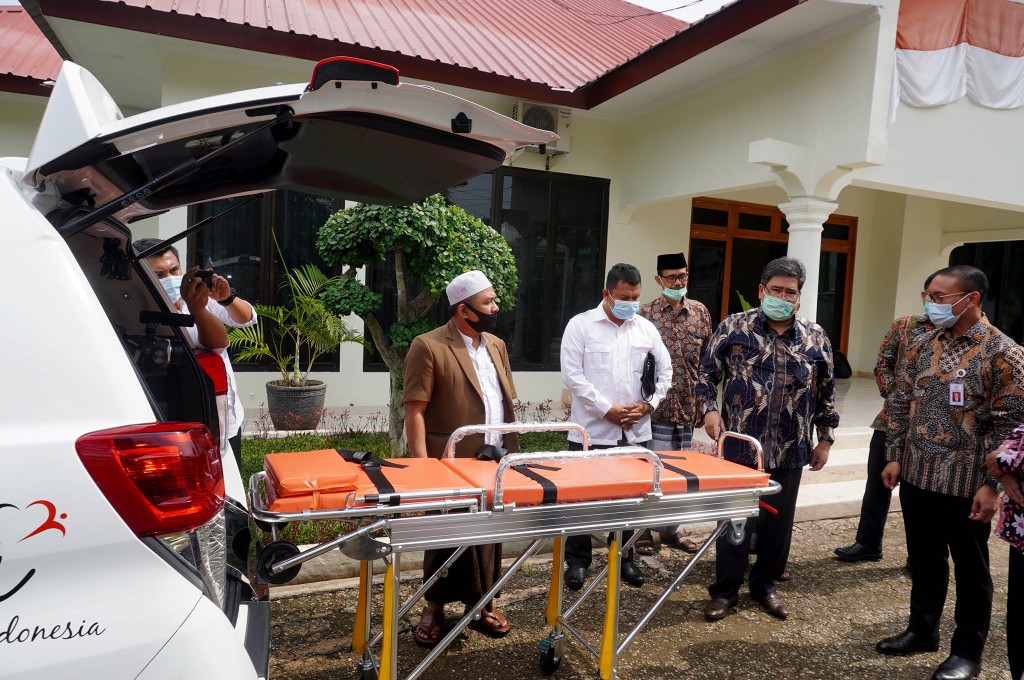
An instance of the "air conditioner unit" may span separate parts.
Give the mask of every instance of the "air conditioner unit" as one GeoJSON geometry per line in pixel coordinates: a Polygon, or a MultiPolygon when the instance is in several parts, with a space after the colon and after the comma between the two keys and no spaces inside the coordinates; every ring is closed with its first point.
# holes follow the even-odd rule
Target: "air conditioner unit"
{"type": "MultiPolygon", "coordinates": [[[[555,143],[545,145],[545,154],[562,154],[570,152],[571,138],[570,132],[571,109],[549,106],[522,101],[518,101],[513,104],[511,117],[517,121],[529,126],[553,132],[559,135],[559,139],[555,143]]],[[[540,151],[539,147],[529,147],[531,151],[540,151]]]]}

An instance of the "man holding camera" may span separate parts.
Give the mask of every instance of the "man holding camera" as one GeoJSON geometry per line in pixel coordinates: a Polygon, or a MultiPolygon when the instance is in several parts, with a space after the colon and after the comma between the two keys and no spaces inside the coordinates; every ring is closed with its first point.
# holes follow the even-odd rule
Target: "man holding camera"
{"type": "MultiPolygon", "coordinates": [[[[179,312],[191,314],[195,319],[195,326],[184,328],[194,343],[218,353],[225,363],[228,385],[228,415],[227,432],[234,457],[241,470],[241,427],[244,417],[244,408],[237,396],[235,377],[227,351],[229,342],[225,326],[244,327],[257,323],[257,315],[253,305],[236,295],[225,278],[210,271],[202,271],[195,266],[183,275],[177,249],[169,245],[165,251],[147,256],[146,261],[160,282],[172,303],[179,312]]],[[[134,242],[135,251],[140,253],[162,242],[159,238],[144,238],[134,242]]]]}

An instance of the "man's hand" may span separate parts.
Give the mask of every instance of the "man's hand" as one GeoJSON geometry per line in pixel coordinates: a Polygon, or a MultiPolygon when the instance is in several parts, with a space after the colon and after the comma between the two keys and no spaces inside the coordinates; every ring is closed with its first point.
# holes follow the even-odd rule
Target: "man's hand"
{"type": "Polygon", "coordinates": [[[972,520],[983,522],[989,522],[995,514],[997,507],[998,493],[993,489],[986,485],[982,485],[976,493],[973,499],[971,511],[969,517],[972,520]]]}
{"type": "Polygon", "coordinates": [[[818,471],[824,467],[828,460],[832,443],[827,441],[819,441],[812,451],[809,462],[811,471],[818,471]]]}
{"type": "Polygon", "coordinates": [[[723,426],[721,414],[716,410],[706,412],[704,420],[704,427],[705,431],[710,438],[717,442],[718,439],[723,430],[723,426]]]}
{"type": "Polygon", "coordinates": [[[653,409],[649,403],[641,401],[642,402],[636,402],[626,407],[627,411],[621,426],[626,429],[630,428],[634,425],[642,418],[652,412],[653,409]]]}
{"type": "Polygon", "coordinates": [[[624,428],[630,427],[632,423],[626,424],[631,413],[631,405],[617,404],[613,404],[603,417],[614,425],[624,428]]]}
{"type": "Polygon", "coordinates": [[[231,288],[227,279],[215,273],[211,278],[210,289],[210,297],[219,302],[228,298],[231,294],[231,288]]]}
{"type": "Polygon", "coordinates": [[[901,465],[899,462],[894,461],[886,464],[882,472],[882,479],[883,483],[889,490],[893,490],[900,481],[901,465]]]}
{"type": "Polygon", "coordinates": [[[203,281],[194,275],[199,269],[198,265],[188,270],[189,271],[183,276],[180,292],[182,298],[191,313],[195,315],[201,310],[205,310],[209,299],[210,291],[203,281]]]}

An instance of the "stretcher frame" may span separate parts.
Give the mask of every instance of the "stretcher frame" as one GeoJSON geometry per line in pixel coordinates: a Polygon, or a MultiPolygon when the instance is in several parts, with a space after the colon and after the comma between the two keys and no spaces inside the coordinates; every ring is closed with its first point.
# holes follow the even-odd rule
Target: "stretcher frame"
{"type": "MultiPolygon", "coordinates": [[[[634,445],[593,451],[583,428],[573,423],[512,423],[461,427],[452,434],[442,457],[453,458],[456,443],[469,434],[574,430],[582,435],[583,451],[508,454],[499,461],[491,504],[486,489],[470,487],[399,494],[403,503],[391,506],[392,494],[351,495],[344,508],[282,512],[270,511],[260,490],[267,478],[263,471],[250,477],[250,510],[255,521],[269,524],[275,540],[280,523],[328,519],[370,519],[369,524],[302,552],[294,546],[260,554],[258,569],[272,584],[293,579],[302,563],[337,548],[361,564],[352,651],[362,656],[357,666],[364,680],[397,680],[399,622],[469,546],[528,539],[528,547],[409,674],[405,680],[418,679],[463,630],[481,617],[482,610],[549,538],[554,539],[546,619],[552,630],[541,642],[541,670],[547,676],[559,666],[567,632],[598,658],[601,680],[617,678],[617,659],[664,604],[717,537],[727,530],[732,541],[741,542],[747,519],[758,515],[761,496],[779,492],[780,486],[772,480],[767,487],[672,494],[661,493],[662,461],[654,451],[634,445]],[[524,506],[504,502],[503,476],[515,465],[585,458],[644,458],[652,464],[651,490],[641,496],[608,500],[524,506]],[[622,530],[712,521],[719,523],[711,536],[635,627],[619,643],[620,556],[639,538],[639,530],[623,545],[622,530]],[[608,563],[569,607],[563,609],[562,566],[566,536],[612,532],[608,563]],[[399,600],[402,554],[426,549],[455,549],[453,555],[402,604],[399,600]],[[600,645],[596,648],[567,620],[603,581],[606,585],[605,616],[600,645]],[[372,619],[371,591],[374,560],[385,561],[381,631],[371,637],[372,619]],[[389,536],[387,542],[371,536],[381,530],[389,536]],[[381,643],[379,662],[372,652],[381,643]]],[[[756,452],[757,471],[763,471],[761,447],[755,438],[727,431],[718,442],[730,437],[748,441],[756,452]]]]}

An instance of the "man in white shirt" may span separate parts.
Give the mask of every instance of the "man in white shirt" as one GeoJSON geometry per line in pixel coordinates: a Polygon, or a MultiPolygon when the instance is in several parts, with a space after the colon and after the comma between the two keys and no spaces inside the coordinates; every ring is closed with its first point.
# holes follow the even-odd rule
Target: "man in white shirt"
{"type": "MultiPolygon", "coordinates": [[[[241,426],[244,419],[244,408],[237,396],[236,381],[227,350],[228,340],[225,326],[246,327],[257,323],[257,315],[253,305],[236,295],[225,278],[215,274],[210,279],[208,286],[195,275],[199,268],[194,266],[187,274],[182,272],[178,251],[171,245],[165,251],[147,256],[146,261],[164,288],[176,310],[193,314],[196,325],[184,328],[194,343],[216,352],[224,361],[228,383],[227,404],[227,427],[228,441],[239,469],[241,471],[241,426]]],[[[160,239],[146,238],[134,241],[135,250],[140,253],[160,243],[160,239]]]]}
{"type": "MultiPolygon", "coordinates": [[[[589,436],[591,448],[611,448],[618,445],[648,446],[652,438],[651,415],[665,396],[671,384],[672,369],[670,356],[656,327],[646,319],[638,316],[641,281],[640,271],[632,265],[621,263],[612,266],[607,276],[601,304],[572,318],[567,325],[561,341],[561,374],[564,383],[572,395],[571,420],[584,428],[589,436]],[[641,387],[641,379],[648,353],[654,357],[655,381],[653,394],[645,394],[641,387]]],[[[566,586],[574,590],[582,588],[592,557],[591,539],[587,536],[571,536],[566,543],[566,586]]],[[[639,588],[646,581],[635,563],[631,549],[623,558],[621,574],[624,581],[639,588]]],[[[569,450],[582,450],[581,436],[575,432],[569,432],[569,450]]],[[[626,541],[631,532],[623,535],[626,541]]]]}

